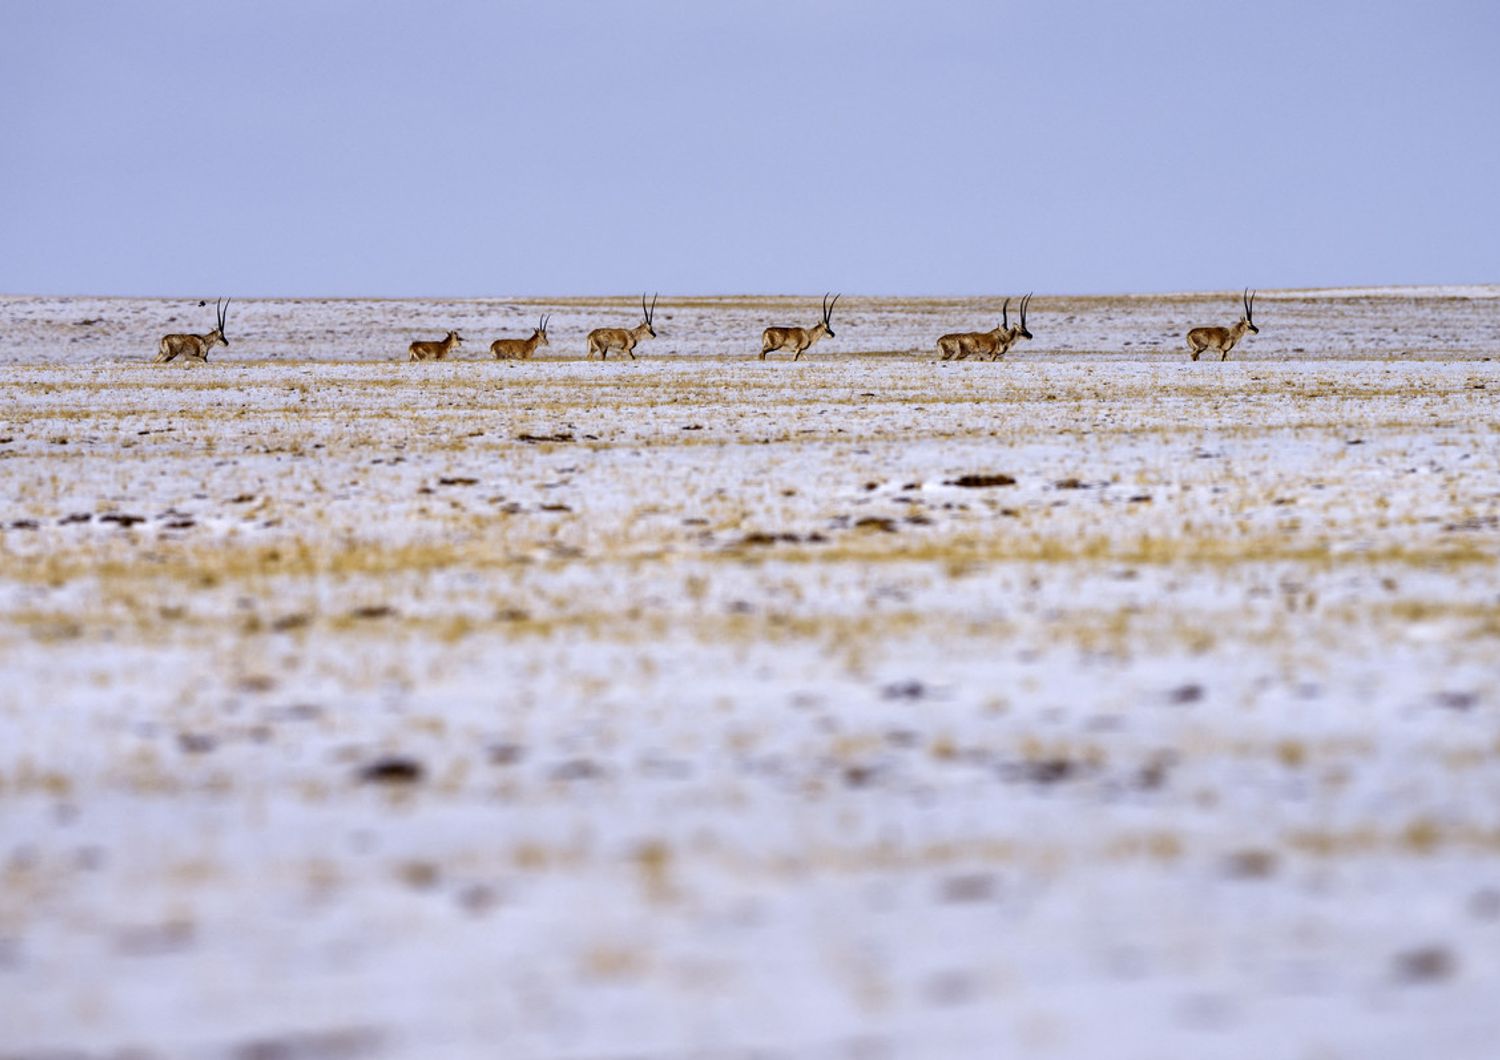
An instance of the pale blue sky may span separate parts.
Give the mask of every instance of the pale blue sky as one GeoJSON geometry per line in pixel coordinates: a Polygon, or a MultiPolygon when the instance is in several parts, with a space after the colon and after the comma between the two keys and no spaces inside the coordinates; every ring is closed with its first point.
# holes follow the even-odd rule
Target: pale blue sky
{"type": "Polygon", "coordinates": [[[0,292],[197,295],[457,295],[665,293],[888,293],[1093,292],[1500,280],[1500,5],[1491,0],[1042,3],[827,0],[604,2],[94,2],[0,0],[0,292]]]}

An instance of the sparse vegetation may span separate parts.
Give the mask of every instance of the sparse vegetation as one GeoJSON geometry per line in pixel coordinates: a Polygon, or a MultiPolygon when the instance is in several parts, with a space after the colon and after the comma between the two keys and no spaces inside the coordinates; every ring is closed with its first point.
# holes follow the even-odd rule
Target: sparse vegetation
{"type": "MultiPolygon", "coordinates": [[[[547,1019],[604,990],[624,1006],[669,1010],[700,989],[737,1003],[847,978],[860,1017],[940,997],[943,1021],[1000,1002],[1035,973],[1106,985],[1127,973],[1145,997],[1177,997],[1207,977],[1272,1007],[1288,969],[1316,959],[1321,1002],[1401,987],[1415,999],[1462,987],[1487,967],[1475,934],[1495,919],[1496,652],[1500,650],[1499,368],[1439,329],[1442,356],[1417,359],[1327,333],[1327,306],[1264,292],[1255,309],[1263,332],[1222,366],[1123,350],[1117,320],[1194,318],[1202,300],[1036,299],[1033,342],[997,365],[863,354],[1000,308],[986,300],[840,301],[838,332],[794,365],[756,362],[758,326],[690,345],[696,319],[765,320],[803,302],[772,299],[671,301],[638,362],[582,362],[582,323],[634,313],[637,301],[549,301],[553,342],[531,361],[398,364],[389,332],[486,334],[486,303],[380,304],[380,328],[361,333],[349,302],[311,310],[335,335],[327,363],[284,363],[274,335],[296,316],[284,304],[236,303],[235,358],[179,371],[148,366],[124,329],[86,331],[97,364],[0,366],[0,818],[0,975],[15,1010],[107,1021],[159,975],[196,975],[246,962],[308,997],[392,963],[435,961],[488,984],[520,982],[547,1019]],[[1351,345],[1352,361],[1277,352],[1287,330],[1308,350],[1351,345]],[[1067,331],[1103,336],[1091,351],[1055,343],[1067,331]],[[69,938],[105,939],[81,966],[69,938]]],[[[123,314],[104,300],[56,307],[57,328],[123,314]]],[[[357,1009],[363,1042],[400,1039],[382,1012],[357,1009]]]]}

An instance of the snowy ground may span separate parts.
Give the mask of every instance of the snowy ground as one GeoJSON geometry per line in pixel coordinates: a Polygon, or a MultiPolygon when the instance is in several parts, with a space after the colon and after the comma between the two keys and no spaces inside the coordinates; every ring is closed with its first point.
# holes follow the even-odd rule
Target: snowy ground
{"type": "Polygon", "coordinates": [[[212,309],[148,300],[0,300],[0,1057],[272,1057],[1491,1057],[1500,1019],[1500,361],[1500,289],[1263,293],[1260,332],[1224,364],[1186,360],[1186,326],[1233,322],[1238,296],[1035,300],[1031,342],[1001,364],[937,364],[926,351],[939,332],[988,324],[991,303],[845,299],[831,339],[800,365],[754,361],[760,325],[816,320],[816,300],[664,300],[639,362],[578,360],[588,326],[634,323],[630,302],[554,304],[552,360],[506,365],[478,359],[493,336],[521,333],[543,303],[247,302],[230,309],[231,346],[197,369],[146,365],[161,331],[199,325],[212,309]],[[405,365],[406,342],[463,329],[469,361],[405,365]]]}
{"type": "MultiPolygon", "coordinates": [[[[526,337],[542,312],[551,314],[551,344],[538,357],[579,358],[586,352],[586,332],[595,327],[631,327],[641,320],[638,297],[612,299],[456,300],[266,300],[233,302],[229,311],[230,348],[214,350],[213,361],[404,361],[410,341],[441,338],[452,327],[467,339],[458,356],[484,360],[495,337],[526,337]]],[[[1500,286],[1260,291],[1255,311],[1266,332],[1249,338],[1234,354],[1236,360],[1421,359],[1493,357],[1500,343],[1500,286]]],[[[202,307],[197,300],[0,297],[0,365],[151,361],[161,334],[174,331],[203,332],[214,327],[214,291],[202,307]]],[[[1186,349],[1184,335],[1192,325],[1232,325],[1240,310],[1240,291],[1209,295],[1035,296],[1028,321],[1036,340],[1018,345],[1010,359],[1048,358],[1058,354],[1095,359],[1175,358],[1186,349]]],[[[844,295],[834,313],[835,338],[818,345],[810,356],[893,353],[926,356],[943,332],[988,329],[999,323],[1003,299],[874,299],[844,295]]],[[[761,330],[768,324],[812,325],[819,320],[821,291],[809,298],[663,299],[656,314],[657,340],[645,340],[637,351],[644,358],[699,355],[719,360],[758,355],[761,330]]]]}

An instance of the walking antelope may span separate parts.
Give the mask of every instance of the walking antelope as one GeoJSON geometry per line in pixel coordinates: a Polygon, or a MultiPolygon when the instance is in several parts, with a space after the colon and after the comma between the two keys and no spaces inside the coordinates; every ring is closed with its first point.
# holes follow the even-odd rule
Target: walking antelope
{"type": "Polygon", "coordinates": [[[489,347],[496,360],[506,359],[531,360],[538,347],[549,345],[547,330],[550,315],[542,315],[531,336],[525,339],[496,339],[489,347]]]}
{"type": "Polygon", "coordinates": [[[592,330],[587,336],[588,359],[593,359],[596,354],[603,361],[611,349],[618,349],[635,359],[634,348],[639,341],[646,337],[657,337],[653,325],[657,296],[653,295],[650,307],[646,307],[645,296],[643,292],[642,299],[643,322],[631,329],[615,328],[601,328],[592,330]]]}
{"type": "Polygon", "coordinates": [[[443,360],[455,348],[461,344],[462,338],[457,331],[450,330],[444,339],[439,341],[413,341],[409,347],[409,362],[432,360],[443,360]]]}
{"type": "Polygon", "coordinates": [[[225,333],[228,299],[216,303],[217,324],[215,329],[206,334],[168,334],[160,340],[154,363],[168,363],[181,355],[185,363],[206,363],[209,351],[217,345],[229,346],[225,333]]]}
{"type": "Polygon", "coordinates": [[[1213,349],[1221,352],[1221,361],[1226,360],[1228,354],[1247,332],[1258,334],[1258,328],[1253,321],[1253,308],[1255,293],[1246,288],[1242,295],[1243,312],[1239,321],[1231,327],[1201,327],[1190,330],[1186,335],[1192,361],[1197,361],[1203,351],[1213,349]]]}
{"type": "Polygon", "coordinates": [[[784,349],[794,349],[794,361],[798,360],[803,353],[823,337],[835,337],[835,333],[831,327],[831,313],[840,295],[834,295],[831,303],[826,292],[823,301],[823,317],[819,323],[810,328],[787,326],[771,326],[764,329],[760,359],[765,360],[767,353],[784,349]]]}
{"type": "Polygon", "coordinates": [[[943,360],[962,360],[970,356],[985,357],[992,361],[997,360],[1004,356],[1017,340],[1033,338],[1026,325],[1026,316],[1032,295],[1021,298],[1019,323],[1013,327],[1008,322],[1008,307],[1010,299],[1006,299],[1002,307],[1002,324],[987,332],[952,333],[941,336],[937,344],[943,360]]]}

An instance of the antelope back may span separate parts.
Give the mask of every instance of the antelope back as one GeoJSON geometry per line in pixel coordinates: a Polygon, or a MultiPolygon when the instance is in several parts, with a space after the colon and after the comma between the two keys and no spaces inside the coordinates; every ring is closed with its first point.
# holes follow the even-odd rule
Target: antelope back
{"type": "Polygon", "coordinates": [[[160,363],[169,362],[179,357],[189,360],[206,361],[209,349],[221,342],[222,338],[216,331],[208,335],[186,334],[181,333],[165,335],[160,341],[156,361],[160,363]]]}
{"type": "Polygon", "coordinates": [[[978,357],[993,357],[1003,352],[1006,332],[1000,327],[987,332],[951,333],[940,337],[938,344],[944,359],[966,359],[971,356],[978,357]]]}
{"type": "Polygon", "coordinates": [[[770,326],[763,331],[763,350],[769,352],[786,348],[804,347],[810,344],[811,338],[809,329],[798,326],[770,326]]]}
{"type": "Polygon", "coordinates": [[[591,359],[596,354],[605,360],[609,351],[615,349],[629,353],[633,357],[633,348],[637,340],[636,331],[632,329],[610,328],[600,328],[590,332],[588,336],[588,355],[591,359]]]}
{"type": "Polygon", "coordinates": [[[461,345],[462,339],[458,332],[451,330],[443,340],[435,341],[415,341],[409,347],[409,361],[445,359],[449,352],[454,348],[461,345]]]}

